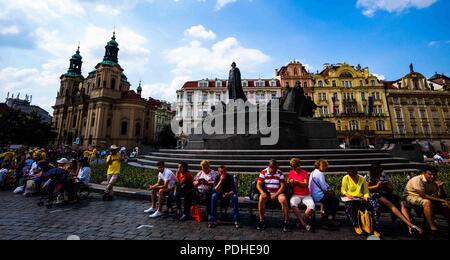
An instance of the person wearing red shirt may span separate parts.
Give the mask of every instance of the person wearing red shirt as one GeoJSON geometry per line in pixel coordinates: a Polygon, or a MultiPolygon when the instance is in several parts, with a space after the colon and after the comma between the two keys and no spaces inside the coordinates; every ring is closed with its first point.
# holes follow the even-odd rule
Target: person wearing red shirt
{"type": "Polygon", "coordinates": [[[185,162],[180,162],[178,165],[178,170],[176,175],[177,183],[175,191],[175,199],[177,207],[177,217],[181,216],[180,221],[186,221],[190,219],[190,210],[192,205],[192,201],[194,196],[194,191],[193,178],[191,174],[188,169],[188,164],[185,162]],[[184,206],[183,213],[182,215],[181,199],[184,198],[184,206]]]}
{"type": "Polygon", "coordinates": [[[311,225],[306,224],[308,220],[314,212],[315,208],[315,204],[310,192],[309,187],[309,176],[307,172],[301,168],[301,160],[298,158],[293,158],[290,162],[291,170],[288,176],[288,181],[289,185],[293,188],[293,195],[290,201],[291,206],[296,217],[298,221],[298,228],[304,227],[309,233],[312,229],[311,225]],[[307,208],[304,216],[303,217],[298,206],[304,204],[307,208]]]}

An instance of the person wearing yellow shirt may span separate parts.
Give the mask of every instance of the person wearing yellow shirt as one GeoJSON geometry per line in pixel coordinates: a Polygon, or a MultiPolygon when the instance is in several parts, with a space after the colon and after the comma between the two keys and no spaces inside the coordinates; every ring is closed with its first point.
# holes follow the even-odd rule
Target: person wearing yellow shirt
{"type": "Polygon", "coordinates": [[[107,176],[107,180],[108,184],[105,191],[103,198],[104,201],[111,201],[113,198],[113,190],[114,186],[117,182],[121,171],[121,164],[123,160],[122,156],[118,153],[118,149],[119,149],[116,145],[112,145],[110,148],[110,155],[107,157],[106,162],[108,165],[107,176]]]}
{"type": "MultiPolygon", "coordinates": [[[[347,216],[350,220],[355,230],[358,235],[362,235],[364,233],[358,225],[357,214],[359,209],[366,208],[369,201],[370,193],[368,188],[368,184],[366,180],[363,176],[359,175],[356,168],[353,167],[348,169],[347,174],[343,179],[342,182],[341,192],[343,197],[342,200],[345,205],[345,209],[347,216]]],[[[377,232],[374,232],[374,235],[379,237],[381,235],[377,232]]]]}
{"type": "Polygon", "coordinates": [[[91,164],[93,161],[94,163],[94,161],[97,157],[97,153],[98,153],[97,149],[94,147],[92,150],[90,157],[91,164]]]}

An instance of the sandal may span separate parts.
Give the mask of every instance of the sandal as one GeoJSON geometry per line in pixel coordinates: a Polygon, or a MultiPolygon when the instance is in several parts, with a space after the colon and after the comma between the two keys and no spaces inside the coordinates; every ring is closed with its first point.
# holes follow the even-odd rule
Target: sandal
{"type": "Polygon", "coordinates": [[[417,226],[415,225],[411,227],[410,226],[409,231],[410,235],[414,235],[414,231],[415,231],[420,235],[422,235],[424,232],[424,230],[423,230],[417,226]]]}

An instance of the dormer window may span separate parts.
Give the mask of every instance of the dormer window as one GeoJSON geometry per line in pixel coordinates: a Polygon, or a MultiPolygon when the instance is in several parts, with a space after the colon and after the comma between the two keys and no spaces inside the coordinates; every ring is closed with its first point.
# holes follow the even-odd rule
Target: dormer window
{"type": "Polygon", "coordinates": [[[277,85],[277,81],[275,80],[271,80],[270,83],[271,88],[272,87],[276,87],[277,85]]]}
{"type": "Polygon", "coordinates": [[[207,88],[209,86],[209,82],[207,81],[199,81],[198,85],[199,85],[200,88],[207,88]]]}
{"type": "Polygon", "coordinates": [[[243,82],[242,80],[242,86],[244,87],[248,87],[248,81],[244,80],[243,82]]]}
{"type": "Polygon", "coordinates": [[[221,88],[222,86],[222,81],[216,81],[216,86],[217,88],[221,88]]]}
{"type": "Polygon", "coordinates": [[[255,87],[265,87],[265,81],[261,80],[259,80],[255,82],[255,87]]]}

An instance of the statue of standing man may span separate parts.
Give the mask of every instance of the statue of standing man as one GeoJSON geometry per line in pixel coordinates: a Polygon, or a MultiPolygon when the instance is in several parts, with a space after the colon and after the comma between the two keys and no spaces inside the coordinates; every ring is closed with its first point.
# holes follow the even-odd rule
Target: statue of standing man
{"type": "Polygon", "coordinates": [[[234,61],[231,66],[233,66],[232,67],[229,73],[228,87],[229,95],[229,99],[231,100],[235,100],[242,99],[245,103],[247,100],[247,98],[243,90],[242,83],[241,74],[239,68],[236,67],[236,63],[234,61]]]}

